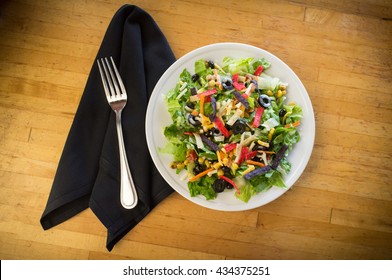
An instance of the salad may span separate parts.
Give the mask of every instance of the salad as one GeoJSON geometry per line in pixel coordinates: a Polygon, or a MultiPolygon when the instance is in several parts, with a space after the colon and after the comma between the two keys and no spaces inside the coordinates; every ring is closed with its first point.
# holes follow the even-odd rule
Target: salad
{"type": "Polygon", "coordinates": [[[171,166],[182,180],[186,180],[191,196],[203,195],[207,200],[215,199],[221,192],[232,191],[237,199],[248,202],[255,194],[269,190],[273,186],[285,188],[284,175],[290,173],[291,165],[287,158],[289,152],[300,139],[298,130],[302,116],[302,108],[293,102],[289,103],[285,102],[289,87],[278,78],[267,74],[270,63],[263,58],[240,58],[224,57],[220,65],[214,61],[202,59],[195,61],[193,75],[187,69],[183,70],[175,87],[165,95],[166,106],[173,122],[164,128],[164,134],[168,142],[159,151],[173,155],[171,166]]]}

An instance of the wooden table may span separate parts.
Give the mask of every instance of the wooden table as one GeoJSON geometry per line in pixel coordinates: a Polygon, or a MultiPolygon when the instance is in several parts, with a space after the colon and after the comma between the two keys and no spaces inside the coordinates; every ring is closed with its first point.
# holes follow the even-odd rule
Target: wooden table
{"type": "Polygon", "coordinates": [[[110,254],[105,248],[106,230],[89,209],[51,230],[44,231],[38,222],[45,206],[60,156],[91,67],[107,26],[114,13],[125,2],[117,0],[54,1],[11,0],[0,3],[0,198],[0,259],[392,259],[392,136],[392,2],[383,0],[349,1],[322,0],[268,1],[132,1],[152,15],[166,36],[177,58],[205,44],[229,41],[252,44],[273,53],[285,61],[298,75],[307,89],[314,107],[316,122],[316,136],[314,150],[305,172],[290,190],[276,201],[254,210],[233,213],[209,210],[191,203],[176,193],[167,198],[117,244],[110,254]]]}

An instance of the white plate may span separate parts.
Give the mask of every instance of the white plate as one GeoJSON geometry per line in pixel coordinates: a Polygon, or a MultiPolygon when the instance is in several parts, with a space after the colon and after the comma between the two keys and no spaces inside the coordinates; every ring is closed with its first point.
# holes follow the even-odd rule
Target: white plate
{"type": "Polygon", "coordinates": [[[226,55],[236,58],[245,58],[249,57],[264,58],[271,63],[271,67],[265,71],[268,75],[279,77],[281,81],[289,84],[288,89],[287,102],[294,101],[303,108],[303,117],[299,130],[301,139],[289,154],[288,159],[292,164],[292,168],[289,174],[284,178],[289,189],[304,171],[312,152],[315,134],[315,124],[312,104],[305,88],[295,73],[281,60],[269,52],[253,46],[236,43],[219,43],[202,47],[190,52],[176,61],[162,76],[156,85],[149,101],[146,116],[146,135],[148,147],[153,160],[160,173],[170,186],[180,194],[189,200],[199,205],[212,209],[227,211],[236,211],[252,209],[266,204],[276,199],[288,190],[274,187],[266,192],[255,195],[246,203],[235,198],[234,191],[226,191],[219,194],[215,200],[206,200],[203,196],[191,197],[187,185],[187,181],[181,181],[180,176],[169,166],[174,158],[170,155],[157,152],[159,147],[163,147],[167,141],[163,134],[163,128],[172,122],[163,97],[170,89],[174,88],[183,69],[187,68],[190,73],[194,74],[194,62],[199,59],[211,60],[219,64],[226,55]]]}

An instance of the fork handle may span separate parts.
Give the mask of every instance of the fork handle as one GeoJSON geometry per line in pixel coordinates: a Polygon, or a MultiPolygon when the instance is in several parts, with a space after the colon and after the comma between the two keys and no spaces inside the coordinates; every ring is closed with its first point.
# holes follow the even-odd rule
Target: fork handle
{"type": "Polygon", "coordinates": [[[122,206],[127,209],[133,209],[137,204],[138,198],[135,186],[133,181],[126,154],[125,149],[122,130],[121,119],[121,109],[116,112],[116,125],[118,138],[120,159],[121,182],[120,193],[120,198],[122,206]]]}

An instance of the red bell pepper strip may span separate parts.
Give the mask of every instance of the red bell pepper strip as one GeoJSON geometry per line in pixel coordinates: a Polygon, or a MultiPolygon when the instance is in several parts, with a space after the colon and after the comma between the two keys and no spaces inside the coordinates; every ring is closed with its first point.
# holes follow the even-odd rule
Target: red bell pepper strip
{"type": "Polygon", "coordinates": [[[250,94],[247,94],[246,92],[242,94],[242,98],[243,96],[246,100],[248,98],[250,94]]]}
{"type": "Polygon", "coordinates": [[[193,136],[193,132],[183,132],[184,136],[185,135],[193,136]]]}
{"type": "Polygon", "coordinates": [[[187,158],[188,160],[193,162],[194,161],[197,159],[197,155],[195,151],[196,150],[190,150],[192,151],[188,152],[187,158]]]}
{"type": "Polygon", "coordinates": [[[248,147],[244,146],[243,146],[241,150],[240,156],[238,162],[238,164],[241,164],[245,159],[245,157],[249,150],[248,151],[248,147]]]}
{"type": "Polygon", "coordinates": [[[203,92],[198,94],[197,96],[200,98],[201,95],[204,95],[206,97],[216,93],[218,91],[215,89],[210,89],[212,90],[207,90],[203,92]]]}
{"type": "Polygon", "coordinates": [[[264,111],[264,108],[262,107],[258,107],[256,110],[255,117],[254,115],[254,120],[252,126],[256,128],[260,125],[260,121],[264,111]]]}
{"type": "Polygon", "coordinates": [[[232,81],[234,82],[238,82],[238,77],[240,76],[236,73],[237,74],[233,74],[232,77],[232,81]]]}
{"type": "Polygon", "coordinates": [[[231,143],[226,145],[225,144],[224,149],[226,152],[227,153],[236,148],[237,144],[238,143],[231,143]]]}
{"type": "Polygon", "coordinates": [[[216,126],[220,131],[226,138],[230,136],[230,133],[229,132],[224,125],[223,121],[218,117],[216,117],[214,123],[216,126]]]}
{"type": "Polygon", "coordinates": [[[258,153],[258,151],[250,151],[252,152],[248,152],[245,156],[246,161],[247,160],[251,159],[257,155],[258,153]]]}
{"type": "Polygon", "coordinates": [[[220,176],[219,178],[224,180],[230,184],[236,189],[238,194],[240,194],[240,190],[236,184],[235,185],[234,181],[225,176],[221,175],[223,176],[220,176]]]}
{"type": "Polygon", "coordinates": [[[244,84],[241,84],[237,82],[233,82],[232,84],[235,89],[239,91],[246,89],[246,88],[244,84]]]}
{"type": "Polygon", "coordinates": [[[263,71],[264,70],[263,66],[259,65],[256,69],[254,73],[255,76],[259,76],[263,71]]]}

